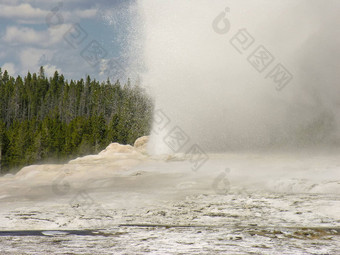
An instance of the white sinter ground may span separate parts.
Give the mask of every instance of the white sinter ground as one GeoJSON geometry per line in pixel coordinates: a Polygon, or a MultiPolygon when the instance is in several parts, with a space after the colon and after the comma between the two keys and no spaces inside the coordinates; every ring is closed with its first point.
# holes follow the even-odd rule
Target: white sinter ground
{"type": "Polygon", "coordinates": [[[45,165],[25,167],[15,175],[8,175],[0,178],[0,217],[1,221],[0,254],[204,254],[340,254],[340,159],[337,154],[298,153],[246,154],[213,154],[198,171],[193,171],[194,163],[184,155],[151,157],[146,154],[143,145],[146,140],[141,139],[136,147],[113,144],[99,154],[76,159],[64,165],[45,165]],[[20,235],[16,232],[11,234],[3,232],[12,230],[43,230],[37,235],[20,235]],[[87,232],[68,232],[65,230],[87,230],[98,230],[87,232]]]}

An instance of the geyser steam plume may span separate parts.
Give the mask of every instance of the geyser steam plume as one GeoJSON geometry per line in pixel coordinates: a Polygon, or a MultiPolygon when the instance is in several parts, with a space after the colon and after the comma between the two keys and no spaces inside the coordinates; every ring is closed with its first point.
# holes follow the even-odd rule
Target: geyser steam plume
{"type": "MultiPolygon", "coordinates": [[[[152,134],[151,147],[154,153],[166,153],[172,151],[164,139],[171,130],[177,126],[185,133],[190,142],[197,144],[206,151],[218,151],[293,148],[327,146],[338,146],[340,139],[340,74],[339,70],[340,54],[340,20],[338,16],[340,0],[294,0],[254,1],[250,0],[236,1],[181,0],[161,1],[141,0],[137,4],[143,18],[144,40],[144,62],[147,70],[143,78],[143,83],[150,86],[156,101],[156,109],[160,109],[169,119],[169,124],[160,132],[152,134]],[[248,58],[261,45],[272,55],[273,61],[262,71],[256,69],[248,58]],[[282,90],[277,90],[277,84],[268,76],[277,64],[282,64],[294,77],[282,90]],[[244,44],[239,52],[231,41],[241,29],[246,30],[254,41],[249,47],[244,44]],[[224,11],[225,23],[219,24],[219,30],[225,26],[225,31],[217,33],[213,26],[213,21],[224,11]]],[[[189,146],[183,146],[180,151],[185,152],[189,146]]],[[[239,37],[239,42],[246,39],[239,37]]],[[[260,59],[255,59],[259,65],[260,59]]]]}

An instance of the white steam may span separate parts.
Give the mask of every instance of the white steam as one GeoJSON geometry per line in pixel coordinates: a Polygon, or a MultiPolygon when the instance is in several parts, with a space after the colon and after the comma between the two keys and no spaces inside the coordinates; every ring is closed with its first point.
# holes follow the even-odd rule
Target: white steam
{"type": "Polygon", "coordinates": [[[152,134],[151,145],[155,153],[172,151],[163,139],[172,127],[179,126],[191,140],[183,149],[187,151],[189,144],[196,143],[207,151],[224,151],[242,149],[301,147],[339,144],[340,131],[340,102],[339,65],[340,53],[339,46],[340,38],[338,13],[340,1],[303,0],[295,1],[258,1],[186,0],[162,1],[140,0],[137,6],[143,18],[144,40],[144,63],[147,70],[143,78],[144,84],[150,86],[156,101],[156,107],[169,117],[170,122],[160,135],[152,134]],[[261,44],[276,58],[261,74],[247,61],[248,56],[261,44]],[[279,62],[292,73],[293,79],[281,91],[277,91],[273,80],[265,77],[279,62]],[[239,30],[244,28],[256,40],[242,55],[229,42],[239,30]],[[212,26],[213,20],[228,7],[226,17],[230,25],[230,30],[224,34],[217,34],[212,26]]]}

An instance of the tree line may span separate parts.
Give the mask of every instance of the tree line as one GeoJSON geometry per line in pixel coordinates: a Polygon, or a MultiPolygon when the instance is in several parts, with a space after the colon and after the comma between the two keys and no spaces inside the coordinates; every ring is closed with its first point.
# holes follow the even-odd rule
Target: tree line
{"type": "Polygon", "coordinates": [[[153,107],[152,101],[138,83],[132,85],[129,79],[123,86],[118,80],[112,84],[109,79],[105,82],[99,82],[89,76],[84,79],[66,81],[64,76],[56,71],[52,77],[46,77],[42,66],[37,74],[28,72],[25,77],[17,76],[16,78],[9,76],[7,71],[0,71],[0,172],[5,173],[11,170],[16,170],[28,164],[46,163],[51,160],[55,162],[63,162],[75,157],[98,152],[112,142],[118,142],[124,144],[132,144],[138,137],[149,134],[153,107]]]}

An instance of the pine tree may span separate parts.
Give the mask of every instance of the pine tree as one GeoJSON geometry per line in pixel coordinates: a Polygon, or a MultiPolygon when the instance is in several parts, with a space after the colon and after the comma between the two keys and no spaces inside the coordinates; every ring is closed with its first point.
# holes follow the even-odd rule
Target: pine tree
{"type": "Polygon", "coordinates": [[[130,80],[122,86],[118,79],[113,85],[108,78],[106,82],[101,83],[87,76],[85,82],[84,79],[67,81],[64,76],[56,71],[52,77],[45,77],[44,67],[40,67],[39,74],[28,72],[26,76],[21,79],[20,75],[16,78],[9,76],[7,71],[0,70],[0,172],[5,172],[11,169],[16,169],[28,164],[43,162],[51,158],[61,160],[67,160],[82,155],[98,152],[111,142],[128,143],[132,144],[137,137],[147,134],[149,130],[152,113],[152,102],[140,86],[132,85],[130,80]]]}
{"type": "MultiPolygon", "coordinates": [[[[0,174],[2,174],[2,155],[3,141],[3,137],[5,133],[5,124],[4,122],[0,120],[0,174]]],[[[1,73],[1,68],[0,71],[1,73]]]]}

